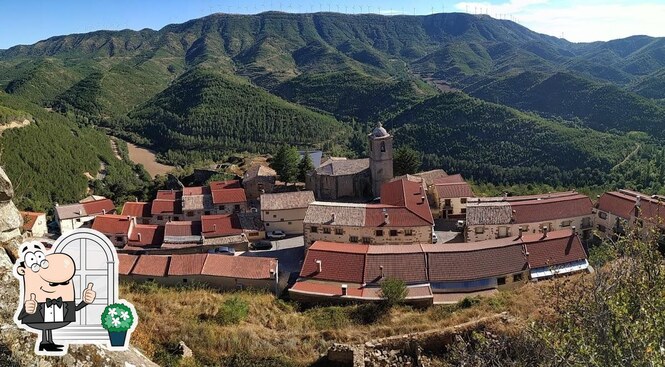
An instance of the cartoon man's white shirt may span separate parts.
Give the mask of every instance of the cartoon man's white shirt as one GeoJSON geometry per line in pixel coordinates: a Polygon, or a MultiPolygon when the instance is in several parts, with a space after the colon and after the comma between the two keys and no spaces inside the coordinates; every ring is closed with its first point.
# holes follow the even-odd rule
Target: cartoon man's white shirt
{"type": "Polygon", "coordinates": [[[52,304],[54,305],[48,306],[45,305],[44,320],[46,322],[62,322],[64,318],[64,310],[62,306],[58,306],[57,304],[52,304]]]}

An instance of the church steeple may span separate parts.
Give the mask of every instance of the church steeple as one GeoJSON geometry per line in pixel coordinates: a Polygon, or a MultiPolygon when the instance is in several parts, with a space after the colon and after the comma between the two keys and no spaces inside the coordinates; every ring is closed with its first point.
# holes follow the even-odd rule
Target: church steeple
{"type": "Polygon", "coordinates": [[[369,156],[369,161],[372,185],[372,192],[375,197],[380,196],[380,188],[382,184],[393,178],[393,138],[382,125],[379,121],[376,126],[368,136],[370,149],[369,156]]]}

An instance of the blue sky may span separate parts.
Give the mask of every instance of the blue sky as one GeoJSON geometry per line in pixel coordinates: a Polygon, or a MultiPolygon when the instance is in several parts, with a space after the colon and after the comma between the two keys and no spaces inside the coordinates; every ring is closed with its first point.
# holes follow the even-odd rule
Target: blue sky
{"type": "Polygon", "coordinates": [[[158,29],[170,23],[179,23],[216,12],[252,14],[270,10],[293,12],[337,11],[351,13],[380,13],[386,15],[403,14],[429,14],[433,12],[453,12],[486,13],[492,16],[513,19],[536,31],[578,42],[615,39],[637,34],[645,34],[653,36],[665,36],[665,0],[609,0],[605,1],[591,0],[580,1],[568,0],[508,0],[468,1],[450,0],[438,1],[412,0],[407,2],[390,0],[336,1],[314,0],[294,1],[282,0],[58,0],[0,0],[0,50],[19,44],[30,44],[55,35],[87,32],[100,29],[137,29],[147,28],[158,29]]]}

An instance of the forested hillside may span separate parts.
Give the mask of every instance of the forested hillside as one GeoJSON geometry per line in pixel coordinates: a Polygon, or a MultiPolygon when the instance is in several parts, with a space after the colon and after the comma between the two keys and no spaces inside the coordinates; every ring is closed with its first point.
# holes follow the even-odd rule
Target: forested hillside
{"type": "MultiPolygon", "coordinates": [[[[285,143],[305,149],[322,149],[333,155],[364,155],[366,132],[376,121],[385,120],[397,137],[396,144],[410,146],[424,154],[425,166],[463,173],[477,181],[501,184],[526,183],[587,187],[627,185],[660,191],[665,180],[661,176],[664,109],[662,88],[665,65],[665,40],[640,36],[606,42],[579,44],[537,33],[511,21],[461,13],[406,16],[355,15],[331,13],[299,14],[271,12],[254,15],[215,14],[157,30],[96,31],[91,33],[57,36],[29,45],[0,50],[0,86],[5,106],[34,116],[36,123],[25,129],[6,132],[1,139],[8,172],[30,174],[43,182],[41,203],[51,200],[72,201],[76,195],[59,193],[59,186],[75,187],[76,193],[83,193],[87,179],[74,173],[67,183],[42,168],[47,163],[28,151],[52,136],[55,146],[75,148],[83,156],[77,164],[66,158],[61,172],[93,172],[92,161],[116,165],[95,127],[102,126],[117,137],[154,149],[161,161],[184,167],[206,159],[221,160],[233,152],[272,153],[285,143]],[[458,93],[446,94],[452,87],[492,103],[483,102],[458,93]],[[15,139],[33,142],[16,147],[15,139]]],[[[136,181],[119,195],[146,188],[136,181]]],[[[74,151],[51,152],[51,159],[74,151]]]]}

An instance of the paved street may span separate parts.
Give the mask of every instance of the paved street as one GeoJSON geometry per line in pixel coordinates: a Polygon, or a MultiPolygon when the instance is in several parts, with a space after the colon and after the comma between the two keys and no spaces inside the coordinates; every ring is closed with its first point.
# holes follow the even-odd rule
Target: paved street
{"type": "Polygon", "coordinates": [[[273,245],[273,249],[267,250],[247,251],[240,256],[264,257],[277,258],[279,263],[279,283],[280,291],[286,288],[287,284],[292,273],[299,273],[304,257],[304,247],[303,236],[298,236],[275,241],[271,241],[273,245]]]}

